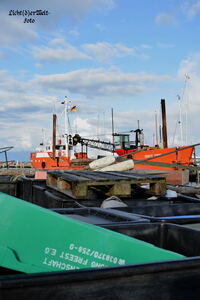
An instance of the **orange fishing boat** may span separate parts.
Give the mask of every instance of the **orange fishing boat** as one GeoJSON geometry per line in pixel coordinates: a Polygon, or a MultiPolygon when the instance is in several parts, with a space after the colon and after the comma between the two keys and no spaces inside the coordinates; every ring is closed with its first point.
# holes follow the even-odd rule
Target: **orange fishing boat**
{"type": "Polygon", "coordinates": [[[139,128],[139,123],[138,125],[138,129],[135,130],[135,141],[131,144],[129,134],[114,134],[115,150],[119,156],[123,155],[124,156],[126,155],[135,160],[134,169],[143,169],[166,170],[172,170],[177,169],[180,165],[184,167],[190,165],[192,162],[192,156],[195,145],[178,147],[168,147],[166,114],[165,100],[161,98],[162,123],[162,127],[160,133],[160,147],[158,144],[158,139],[155,147],[150,147],[144,144],[144,137],[143,130],[139,128]],[[145,164],[145,161],[149,163],[145,164]]]}
{"type": "Polygon", "coordinates": [[[62,144],[61,140],[58,140],[58,141],[55,147],[56,148],[55,153],[55,157],[53,154],[52,145],[45,145],[44,148],[39,150],[35,152],[31,152],[30,154],[30,158],[31,162],[33,168],[46,170],[47,169],[82,169],[92,161],[92,160],[87,157],[87,153],[75,153],[75,159],[71,159],[69,155],[66,150],[66,144],[62,144]]]}
{"type": "Polygon", "coordinates": [[[73,143],[72,137],[69,133],[69,123],[68,112],[76,110],[76,106],[71,107],[70,103],[67,101],[62,102],[65,106],[64,110],[65,116],[65,133],[62,137],[56,138],[56,121],[57,117],[54,113],[53,118],[53,141],[48,143],[45,141],[41,143],[39,148],[34,152],[30,152],[30,157],[31,163],[33,168],[42,170],[55,169],[83,169],[92,160],[88,159],[87,153],[82,152],[80,153],[73,153],[76,159],[72,159],[73,143]]]}
{"type": "Polygon", "coordinates": [[[127,154],[128,155],[124,157],[128,157],[133,159],[137,161],[143,161],[143,164],[135,162],[134,168],[137,169],[145,169],[164,170],[168,170],[176,168],[175,166],[171,167],[170,166],[171,164],[175,165],[189,166],[192,162],[192,155],[194,148],[193,144],[192,146],[184,147],[173,147],[169,148],[149,147],[149,146],[142,148],[138,151],[138,149],[135,149],[135,154],[133,149],[117,149],[115,150],[116,152],[119,156],[127,154]],[[148,164],[145,165],[145,160],[149,162],[158,163],[160,163],[160,166],[159,166],[155,164],[152,165],[148,164]],[[164,166],[164,164],[169,164],[169,166],[164,166]]]}
{"type": "MultiPolygon", "coordinates": [[[[144,144],[144,139],[143,130],[139,129],[135,130],[135,139],[134,143],[130,143],[130,134],[113,134],[113,143],[96,140],[92,140],[80,137],[77,133],[74,137],[69,132],[69,126],[67,113],[75,109],[75,107],[70,108],[68,102],[63,102],[65,105],[65,133],[63,138],[56,138],[56,115],[54,115],[53,128],[53,143],[42,143],[40,148],[36,151],[30,153],[30,158],[33,168],[41,170],[56,169],[84,169],[92,160],[88,158],[87,149],[89,147],[96,148],[109,151],[125,158],[131,158],[135,160],[135,169],[142,169],[167,170],[175,170],[177,165],[188,166],[192,161],[192,154],[194,149],[194,145],[183,147],[173,147],[169,148],[166,141],[163,142],[164,147],[159,147],[157,144],[155,147],[151,147],[144,144]],[[74,146],[78,144],[79,142],[82,145],[81,152],[74,152],[74,146]],[[141,163],[143,161],[149,161],[145,166],[145,162],[141,163]],[[85,146],[85,151],[83,151],[83,146],[85,146]],[[155,163],[153,165],[149,164],[151,162],[155,163]],[[161,165],[156,165],[157,163],[161,165]]],[[[163,126],[164,130],[163,133],[163,137],[166,136],[165,130],[167,126],[163,126]]]]}

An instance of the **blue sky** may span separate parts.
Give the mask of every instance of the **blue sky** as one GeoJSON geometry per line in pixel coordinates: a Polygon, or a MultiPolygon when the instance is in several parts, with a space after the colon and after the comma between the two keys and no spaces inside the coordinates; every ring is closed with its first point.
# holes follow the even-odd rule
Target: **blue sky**
{"type": "Polygon", "coordinates": [[[155,110],[160,115],[160,98],[166,98],[169,143],[177,145],[200,142],[199,128],[200,96],[200,39],[200,0],[194,0],[139,0],[68,0],[46,1],[14,0],[10,1],[0,0],[0,12],[0,97],[1,105],[0,109],[1,147],[8,146],[15,146],[9,154],[10,158],[28,160],[28,153],[36,148],[42,138],[42,132],[46,129],[46,135],[51,135],[52,119],[52,113],[56,111],[59,117],[63,108],[60,103],[66,95],[71,101],[73,105],[77,105],[77,111],[71,117],[72,128],[76,128],[82,136],[96,136],[101,133],[103,139],[108,138],[111,131],[111,107],[114,111],[115,127],[116,131],[124,131],[135,129],[139,120],[145,134],[145,142],[151,144],[155,133],[155,110]],[[34,11],[39,9],[49,11],[48,15],[27,17],[34,19],[34,23],[24,23],[25,17],[18,15],[9,15],[10,10],[19,11],[25,10],[34,11]],[[182,126],[183,140],[181,136],[180,118],[182,126]],[[180,108],[182,113],[180,117],[180,108]]]}

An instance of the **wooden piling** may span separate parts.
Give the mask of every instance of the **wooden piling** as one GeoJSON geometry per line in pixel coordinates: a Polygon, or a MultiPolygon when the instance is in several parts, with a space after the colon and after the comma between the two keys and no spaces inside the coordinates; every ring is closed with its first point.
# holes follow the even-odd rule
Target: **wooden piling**
{"type": "Polygon", "coordinates": [[[163,148],[168,148],[167,133],[167,128],[166,113],[165,103],[165,99],[161,99],[161,103],[162,119],[162,128],[163,144],[163,148]]]}

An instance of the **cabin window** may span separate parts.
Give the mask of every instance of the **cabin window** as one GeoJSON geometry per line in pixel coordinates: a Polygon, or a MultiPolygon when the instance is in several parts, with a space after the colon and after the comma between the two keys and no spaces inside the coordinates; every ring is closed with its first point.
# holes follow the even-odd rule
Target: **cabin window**
{"type": "Polygon", "coordinates": [[[66,148],[66,146],[64,145],[56,145],[56,150],[65,150],[66,148]]]}
{"type": "Polygon", "coordinates": [[[122,136],[122,137],[124,148],[128,149],[129,147],[130,149],[129,136],[130,135],[126,135],[122,136]]]}
{"type": "Polygon", "coordinates": [[[121,149],[121,143],[120,136],[119,135],[115,135],[114,138],[114,144],[116,149],[121,149]]]}
{"type": "Polygon", "coordinates": [[[123,135],[125,134],[120,135],[120,134],[118,135],[114,135],[114,140],[115,148],[118,149],[128,149],[130,148],[129,135],[123,135]]]}

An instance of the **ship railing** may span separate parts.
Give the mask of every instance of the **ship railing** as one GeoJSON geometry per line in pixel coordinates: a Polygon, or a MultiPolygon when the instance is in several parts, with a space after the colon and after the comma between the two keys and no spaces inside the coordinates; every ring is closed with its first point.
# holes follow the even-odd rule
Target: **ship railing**
{"type": "Polygon", "coordinates": [[[5,157],[6,166],[7,170],[9,166],[8,167],[8,163],[7,152],[13,148],[13,146],[8,146],[10,147],[4,147],[0,148],[0,153],[4,153],[5,157]]]}

